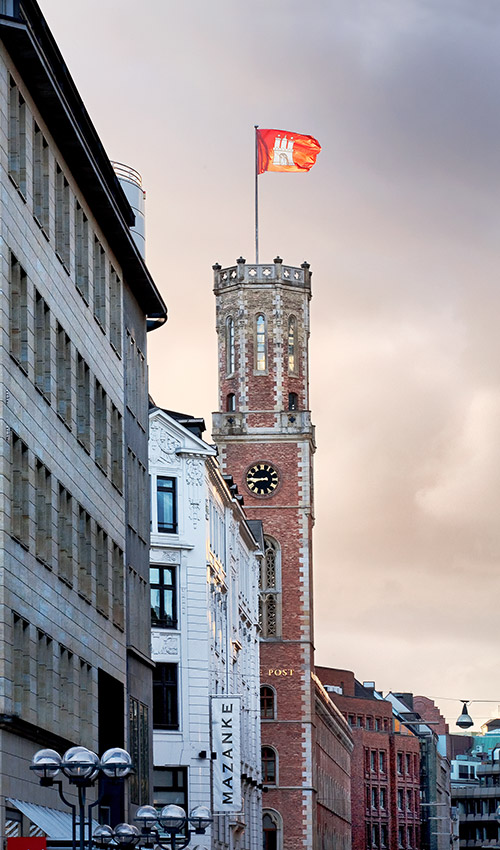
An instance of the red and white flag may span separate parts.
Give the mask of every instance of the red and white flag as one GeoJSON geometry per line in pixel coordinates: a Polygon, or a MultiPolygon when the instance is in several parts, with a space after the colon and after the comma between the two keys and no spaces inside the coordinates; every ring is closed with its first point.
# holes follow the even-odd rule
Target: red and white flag
{"type": "Polygon", "coordinates": [[[311,136],[299,134],[287,131],[271,129],[257,129],[257,173],[261,174],[266,171],[287,172],[297,172],[308,171],[315,164],[317,156],[321,150],[320,144],[311,136]]]}

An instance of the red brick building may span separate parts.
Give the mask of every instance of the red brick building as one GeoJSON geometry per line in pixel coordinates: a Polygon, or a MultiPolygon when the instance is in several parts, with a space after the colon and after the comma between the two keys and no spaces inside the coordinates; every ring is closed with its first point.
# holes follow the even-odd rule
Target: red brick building
{"type": "Polygon", "coordinates": [[[348,722],[354,738],[354,749],[351,762],[352,790],[352,850],[415,848],[420,848],[420,740],[394,717],[391,703],[376,696],[373,689],[356,682],[353,672],[317,666],[316,672],[329,694],[348,722]]]}
{"type": "Polygon", "coordinates": [[[251,265],[241,258],[233,268],[214,266],[219,362],[219,411],[214,414],[213,431],[224,470],[231,474],[245,498],[247,517],[264,521],[265,561],[261,577],[261,673],[263,782],[265,786],[263,828],[265,850],[350,850],[350,752],[353,742],[348,728],[314,674],[312,561],[311,546],[314,519],[312,465],[315,447],[308,395],[309,302],[311,295],[311,274],[307,262],[298,268],[284,265],[279,257],[269,264],[251,265]]]}

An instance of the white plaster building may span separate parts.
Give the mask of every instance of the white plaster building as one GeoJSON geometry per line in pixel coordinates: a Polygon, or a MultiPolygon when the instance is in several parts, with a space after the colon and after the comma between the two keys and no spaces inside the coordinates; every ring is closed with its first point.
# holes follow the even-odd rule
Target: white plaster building
{"type": "Polygon", "coordinates": [[[149,450],[152,502],[151,564],[152,656],[156,666],[153,685],[154,719],[154,799],[156,804],[176,803],[190,810],[196,805],[206,805],[214,812],[214,823],[205,837],[197,836],[196,845],[217,850],[261,850],[261,803],[258,604],[259,566],[262,549],[261,523],[248,523],[232,479],[221,474],[214,447],[201,440],[204,421],[154,408],[150,411],[150,441],[149,450]],[[218,805],[217,777],[223,767],[223,752],[219,751],[210,718],[222,704],[222,712],[229,704],[237,706],[242,726],[234,750],[231,779],[227,781],[235,811],[223,811],[225,804],[218,805]],[[237,758],[238,740],[241,744],[240,763],[237,758]]]}

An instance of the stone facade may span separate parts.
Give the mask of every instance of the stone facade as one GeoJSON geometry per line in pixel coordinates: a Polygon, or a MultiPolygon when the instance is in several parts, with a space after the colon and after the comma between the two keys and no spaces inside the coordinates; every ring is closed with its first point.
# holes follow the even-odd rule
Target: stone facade
{"type": "MultiPolygon", "coordinates": [[[[126,359],[125,341],[131,315],[145,356],[146,313],[165,313],[165,307],[131,238],[132,213],[36,4],[10,2],[0,24],[0,275],[0,351],[2,432],[0,446],[0,784],[2,791],[0,833],[18,834],[26,829],[12,800],[23,800],[64,809],[53,790],[40,787],[28,768],[34,751],[48,745],[63,753],[71,745],[82,744],[100,753],[110,745],[131,746],[127,722],[131,692],[147,709],[151,703],[151,671],[148,657],[132,673],[126,647],[139,648],[139,639],[127,625],[127,570],[136,562],[128,539],[125,495],[128,471],[125,455],[131,429],[124,428],[131,385],[137,385],[136,366],[126,359]]],[[[127,814],[123,798],[103,786],[105,813],[115,823],[127,814]]],[[[147,390],[134,395],[135,417],[147,424],[147,390]]],[[[143,512],[134,519],[135,533],[147,542],[149,517],[143,512]]],[[[133,598],[139,618],[141,605],[148,605],[147,592],[133,598]]],[[[147,468],[147,451],[138,452],[147,468]]]]}
{"type": "Polygon", "coordinates": [[[155,803],[177,802],[191,809],[197,805],[214,806],[214,824],[204,837],[197,836],[198,846],[224,850],[261,850],[261,797],[259,703],[258,579],[261,550],[248,524],[231,480],[222,476],[213,447],[200,440],[201,429],[196,427],[197,420],[153,408],[150,415],[150,465],[152,481],[151,585],[152,589],[152,657],[156,664],[154,749],[155,803]],[[229,814],[217,809],[213,787],[213,775],[218,767],[210,723],[212,698],[223,696],[237,697],[241,705],[241,759],[234,767],[241,786],[241,807],[229,814]],[[177,703],[165,711],[168,685],[163,684],[168,671],[177,703]],[[172,522],[165,522],[167,505],[173,507],[172,522]],[[162,492],[170,493],[162,503],[162,492]]]}

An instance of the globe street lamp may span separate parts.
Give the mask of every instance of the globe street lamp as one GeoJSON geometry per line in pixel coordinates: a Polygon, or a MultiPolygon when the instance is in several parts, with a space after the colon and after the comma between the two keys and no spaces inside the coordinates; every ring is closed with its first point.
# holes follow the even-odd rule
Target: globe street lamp
{"type": "Polygon", "coordinates": [[[114,830],[108,825],[99,826],[94,833],[94,842],[101,848],[113,847],[117,845],[122,848],[140,846],[148,850],[158,846],[164,850],[182,850],[187,847],[193,834],[204,835],[207,828],[213,820],[209,810],[203,806],[199,806],[193,809],[188,818],[183,808],[176,805],[167,805],[159,811],[152,806],[148,805],[138,808],[135,820],[141,824],[141,832],[137,827],[127,824],[119,824],[114,830]],[[179,836],[179,832],[185,828],[189,822],[194,829],[188,829],[184,835],[179,836]],[[160,827],[167,835],[160,835],[160,827]]]}
{"type": "Polygon", "coordinates": [[[123,780],[133,769],[130,755],[126,750],[116,747],[108,749],[99,760],[97,754],[81,746],[74,746],[67,750],[62,757],[55,750],[45,749],[38,751],[33,757],[30,768],[40,780],[40,785],[45,787],[56,786],[62,801],[72,810],[72,849],[77,850],[76,824],[78,807],[80,828],[79,839],[79,850],[85,850],[85,827],[88,819],[88,850],[92,850],[91,811],[102,800],[100,795],[95,802],[88,805],[86,800],[87,789],[95,784],[100,775],[117,780],[123,780]],[[67,778],[70,785],[75,785],[78,790],[78,806],[67,800],[64,794],[62,780],[55,780],[61,771],[67,778]]]}

